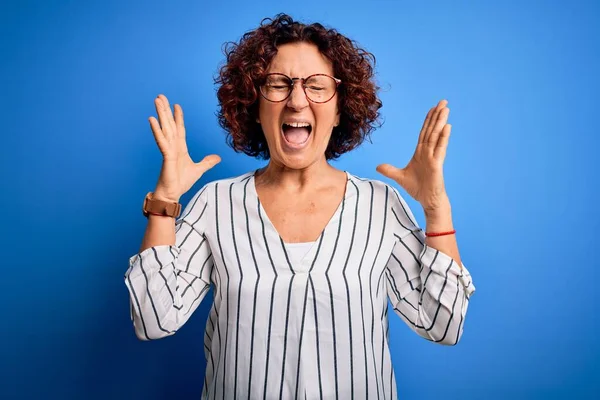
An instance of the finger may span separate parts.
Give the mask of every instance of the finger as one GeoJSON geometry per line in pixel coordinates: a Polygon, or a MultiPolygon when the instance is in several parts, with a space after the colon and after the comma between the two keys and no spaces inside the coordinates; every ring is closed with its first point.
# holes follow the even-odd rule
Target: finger
{"type": "Polygon", "coordinates": [[[436,107],[432,107],[428,112],[425,119],[421,130],[419,134],[418,143],[423,143],[425,139],[429,126],[430,123],[436,107]]]}
{"type": "Polygon", "coordinates": [[[165,138],[169,139],[173,137],[175,128],[174,124],[168,103],[164,95],[159,95],[155,101],[156,108],[158,115],[161,128],[164,134],[165,138]]]}
{"type": "Polygon", "coordinates": [[[162,133],[165,138],[168,138],[168,134],[170,129],[170,125],[165,121],[167,121],[167,117],[166,117],[162,99],[161,99],[159,95],[154,101],[155,106],[158,117],[158,122],[162,133]]]}
{"type": "Polygon", "coordinates": [[[422,132],[420,135],[421,139],[419,143],[426,143],[427,138],[431,130],[431,127],[435,122],[437,114],[438,108],[439,103],[435,106],[431,108],[426,119],[423,126],[422,132]]]}
{"type": "Polygon", "coordinates": [[[437,121],[433,129],[429,138],[429,142],[435,145],[438,142],[439,136],[443,128],[447,124],[450,109],[446,107],[441,110],[437,121]]]}
{"type": "Polygon", "coordinates": [[[157,120],[153,117],[149,117],[149,122],[156,142],[160,149],[162,153],[166,148],[165,138],[163,133],[157,120]]]}
{"type": "Polygon", "coordinates": [[[434,150],[434,157],[444,160],[446,155],[446,151],[448,146],[451,129],[452,128],[451,124],[446,124],[443,128],[436,146],[434,150]]]}
{"type": "Polygon", "coordinates": [[[159,96],[160,96],[163,102],[164,107],[167,112],[168,119],[171,124],[172,129],[176,128],[174,117],[170,104],[167,98],[164,94],[160,94],[159,96]]]}
{"type": "Polygon", "coordinates": [[[442,107],[444,100],[440,100],[437,105],[433,108],[434,110],[431,117],[428,125],[426,130],[424,134],[424,143],[427,143],[428,139],[435,124],[439,115],[439,113],[442,108],[442,107]]]}
{"type": "Polygon", "coordinates": [[[203,160],[196,164],[198,170],[198,174],[201,175],[205,173],[205,172],[213,167],[221,161],[221,157],[215,154],[205,156],[203,160]]]}
{"type": "Polygon", "coordinates": [[[183,117],[183,113],[182,109],[180,105],[176,104],[174,107],[174,119],[176,127],[175,135],[177,142],[178,146],[184,154],[188,152],[186,140],[185,128],[184,123],[183,117]]]}
{"type": "Polygon", "coordinates": [[[403,177],[403,173],[401,169],[397,168],[390,164],[381,164],[376,167],[376,171],[387,177],[396,181],[399,182],[401,181],[403,177]]]}
{"type": "Polygon", "coordinates": [[[180,105],[175,103],[174,108],[174,118],[177,131],[177,135],[183,139],[185,139],[185,129],[184,122],[183,111],[180,105]]]}
{"type": "Polygon", "coordinates": [[[447,118],[449,111],[448,107],[443,106],[438,109],[434,120],[430,126],[428,133],[426,134],[425,143],[433,143],[433,144],[437,143],[437,139],[441,130],[447,121],[447,118]]]}

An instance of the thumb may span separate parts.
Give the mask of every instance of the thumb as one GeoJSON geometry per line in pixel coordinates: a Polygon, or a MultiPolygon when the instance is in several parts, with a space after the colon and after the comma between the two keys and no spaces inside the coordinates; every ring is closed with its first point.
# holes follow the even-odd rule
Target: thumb
{"type": "Polygon", "coordinates": [[[390,164],[382,164],[376,167],[376,171],[389,178],[395,180],[398,184],[402,185],[401,183],[404,177],[404,171],[401,169],[394,166],[390,164]]]}
{"type": "Polygon", "coordinates": [[[221,159],[218,155],[214,154],[206,156],[202,161],[201,161],[197,163],[196,162],[197,172],[200,176],[204,174],[205,172],[213,167],[221,161],[221,159]]]}

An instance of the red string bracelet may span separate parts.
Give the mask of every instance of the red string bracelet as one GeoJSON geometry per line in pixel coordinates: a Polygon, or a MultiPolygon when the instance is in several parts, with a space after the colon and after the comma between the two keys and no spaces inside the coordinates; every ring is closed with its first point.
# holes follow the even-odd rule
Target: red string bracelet
{"type": "Polygon", "coordinates": [[[439,236],[448,235],[456,233],[456,231],[454,230],[450,231],[444,232],[436,232],[438,233],[431,232],[427,232],[424,234],[428,237],[432,237],[439,236]]]}

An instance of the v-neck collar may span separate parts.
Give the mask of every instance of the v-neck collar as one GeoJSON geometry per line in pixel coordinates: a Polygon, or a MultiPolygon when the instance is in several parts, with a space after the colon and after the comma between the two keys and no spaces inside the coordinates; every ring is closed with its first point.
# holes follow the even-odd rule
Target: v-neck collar
{"type": "MultiPolygon", "coordinates": [[[[336,227],[340,222],[341,213],[345,203],[350,195],[349,182],[351,178],[349,172],[343,171],[346,175],[346,185],[344,195],[332,216],[322,230],[319,236],[312,242],[306,242],[311,244],[310,249],[299,262],[288,258],[290,264],[295,272],[306,272],[310,270],[314,260],[317,256],[324,239],[325,232],[331,230],[336,227]]],[[[258,169],[251,174],[249,185],[251,192],[258,204],[259,211],[265,222],[265,226],[278,238],[286,253],[286,258],[288,250],[286,247],[295,243],[286,243],[277,230],[263,206],[259,198],[255,183],[255,176],[258,169]]]]}

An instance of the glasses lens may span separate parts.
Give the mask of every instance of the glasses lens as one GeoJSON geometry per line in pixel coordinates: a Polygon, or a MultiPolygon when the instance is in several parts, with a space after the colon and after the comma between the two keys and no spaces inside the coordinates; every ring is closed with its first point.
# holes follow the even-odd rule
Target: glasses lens
{"type": "Polygon", "coordinates": [[[304,85],[306,93],[309,99],[315,102],[325,102],[331,99],[334,95],[336,91],[336,84],[335,80],[331,77],[323,75],[318,75],[310,77],[307,81],[306,80],[304,85]]]}
{"type": "Polygon", "coordinates": [[[284,100],[289,95],[291,88],[291,82],[286,76],[274,74],[275,75],[268,75],[264,84],[260,88],[262,93],[268,100],[276,102],[284,100]]]}

